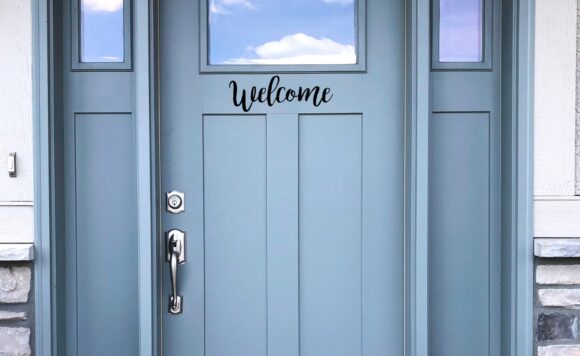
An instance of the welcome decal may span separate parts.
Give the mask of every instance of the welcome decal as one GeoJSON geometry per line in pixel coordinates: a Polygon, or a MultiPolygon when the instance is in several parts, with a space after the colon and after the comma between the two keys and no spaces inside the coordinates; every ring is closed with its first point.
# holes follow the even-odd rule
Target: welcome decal
{"type": "Polygon", "coordinates": [[[286,102],[311,102],[315,107],[319,107],[321,104],[330,102],[334,95],[328,87],[322,89],[319,85],[308,88],[304,88],[300,86],[296,89],[288,88],[280,85],[280,77],[276,75],[270,79],[268,86],[259,88],[255,86],[249,89],[240,89],[237,82],[234,80],[230,81],[229,87],[232,91],[232,95],[233,105],[237,107],[241,107],[244,112],[250,111],[254,103],[258,102],[267,104],[269,107],[286,102]]]}

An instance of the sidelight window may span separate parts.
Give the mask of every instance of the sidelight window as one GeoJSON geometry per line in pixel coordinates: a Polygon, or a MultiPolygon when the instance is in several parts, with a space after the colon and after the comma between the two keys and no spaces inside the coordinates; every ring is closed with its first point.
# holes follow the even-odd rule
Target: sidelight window
{"type": "Polygon", "coordinates": [[[491,16],[490,9],[491,0],[435,0],[434,11],[434,27],[433,60],[435,68],[446,69],[484,69],[490,67],[491,16]]]}
{"type": "Polygon", "coordinates": [[[73,38],[73,69],[130,69],[130,0],[78,0],[74,2],[78,8],[73,13],[73,25],[75,29],[73,38]]]}

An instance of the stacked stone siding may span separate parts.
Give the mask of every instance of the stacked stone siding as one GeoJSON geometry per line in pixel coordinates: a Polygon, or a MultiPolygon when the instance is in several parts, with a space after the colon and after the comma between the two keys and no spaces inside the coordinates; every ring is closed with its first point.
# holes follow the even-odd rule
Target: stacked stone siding
{"type": "Polygon", "coordinates": [[[535,271],[535,329],[537,356],[580,356],[580,239],[537,239],[535,245],[536,262],[535,271]]]}
{"type": "Polygon", "coordinates": [[[32,270],[33,262],[0,262],[0,355],[5,356],[28,356],[33,354],[32,346],[34,318],[33,305],[32,270]]]}

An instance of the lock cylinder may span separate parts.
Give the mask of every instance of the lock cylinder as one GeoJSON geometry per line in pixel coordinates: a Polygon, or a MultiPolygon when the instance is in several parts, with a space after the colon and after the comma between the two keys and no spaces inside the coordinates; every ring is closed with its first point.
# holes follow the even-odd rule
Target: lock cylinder
{"type": "Polygon", "coordinates": [[[174,214],[178,214],[184,212],[185,208],[184,193],[173,190],[175,191],[168,192],[166,196],[166,209],[168,213],[174,214]]]}

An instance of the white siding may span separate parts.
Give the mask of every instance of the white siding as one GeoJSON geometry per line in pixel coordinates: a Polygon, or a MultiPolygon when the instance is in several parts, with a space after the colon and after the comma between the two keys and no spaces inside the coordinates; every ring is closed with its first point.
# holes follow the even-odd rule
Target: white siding
{"type": "Polygon", "coordinates": [[[580,195],[580,0],[577,1],[578,7],[577,13],[578,17],[577,25],[576,48],[576,191],[576,195],[580,195]]]}
{"type": "Polygon", "coordinates": [[[576,65],[576,16],[577,0],[537,0],[536,23],[535,94],[535,195],[572,196],[575,192],[575,105],[576,65]]]}
{"type": "Polygon", "coordinates": [[[534,182],[535,210],[534,233],[536,237],[580,237],[580,197],[575,197],[576,189],[576,92],[577,50],[576,46],[577,36],[577,0],[537,0],[536,5],[535,102],[534,182]]]}
{"type": "Polygon", "coordinates": [[[34,237],[33,230],[34,225],[32,212],[33,190],[32,120],[32,81],[31,68],[32,58],[31,9],[31,0],[0,0],[0,243],[7,242],[32,242],[34,237]],[[7,159],[10,152],[17,152],[18,176],[10,179],[7,170],[7,159]]]}

